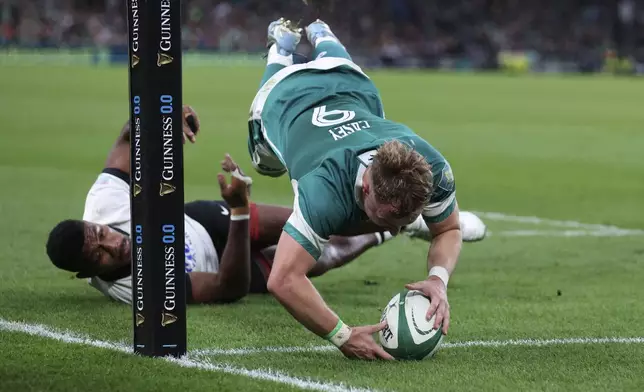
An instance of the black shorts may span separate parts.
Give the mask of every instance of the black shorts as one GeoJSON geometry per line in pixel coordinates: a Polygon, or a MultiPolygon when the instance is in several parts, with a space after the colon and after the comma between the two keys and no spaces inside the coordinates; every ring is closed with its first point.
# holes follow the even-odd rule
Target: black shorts
{"type": "MultiPolygon", "coordinates": [[[[204,227],[213,242],[215,248],[220,261],[222,260],[224,250],[228,239],[230,216],[230,209],[224,201],[199,200],[184,204],[184,213],[199,223],[204,227]]],[[[268,259],[261,253],[262,249],[253,249],[251,244],[251,280],[250,293],[267,293],[267,281],[273,261],[268,259]]],[[[253,218],[253,214],[256,214],[256,207],[251,204],[251,226],[258,220],[253,218]]],[[[257,229],[251,227],[251,233],[257,229]]]]}

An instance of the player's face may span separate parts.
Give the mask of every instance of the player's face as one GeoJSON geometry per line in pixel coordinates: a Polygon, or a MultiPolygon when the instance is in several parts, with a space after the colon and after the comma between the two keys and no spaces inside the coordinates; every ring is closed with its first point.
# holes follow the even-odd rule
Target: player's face
{"type": "Polygon", "coordinates": [[[98,273],[104,273],[109,272],[130,262],[130,243],[128,237],[112,229],[108,226],[85,222],[85,245],[83,252],[88,263],[98,270],[98,273]]]}
{"type": "Polygon", "coordinates": [[[401,227],[409,224],[415,220],[415,218],[400,218],[396,217],[392,206],[384,204],[378,202],[373,194],[367,194],[364,199],[365,212],[373,223],[389,231],[394,235],[395,235],[399,232],[401,227]]]}

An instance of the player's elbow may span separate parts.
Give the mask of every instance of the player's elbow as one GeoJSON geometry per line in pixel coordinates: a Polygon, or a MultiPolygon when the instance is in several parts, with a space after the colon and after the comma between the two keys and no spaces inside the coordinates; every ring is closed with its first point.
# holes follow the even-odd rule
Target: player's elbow
{"type": "Polygon", "coordinates": [[[190,299],[190,303],[208,303],[212,304],[237,302],[248,294],[250,290],[250,279],[234,279],[234,277],[227,277],[221,274],[216,273],[192,272],[190,276],[192,291],[192,295],[190,299]]]}
{"type": "Polygon", "coordinates": [[[250,293],[250,279],[245,279],[243,280],[230,280],[225,284],[218,297],[216,302],[223,303],[232,303],[236,302],[240,300],[250,293]]]}
{"type": "Polygon", "coordinates": [[[212,302],[221,304],[225,304],[234,303],[240,300],[248,294],[248,292],[236,291],[229,291],[231,292],[226,292],[224,293],[213,301],[212,302]]]}

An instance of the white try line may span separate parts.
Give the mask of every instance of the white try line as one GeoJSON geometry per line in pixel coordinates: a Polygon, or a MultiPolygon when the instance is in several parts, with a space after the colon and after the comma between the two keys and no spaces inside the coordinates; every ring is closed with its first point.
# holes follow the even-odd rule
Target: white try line
{"type": "MultiPolygon", "coordinates": [[[[327,392],[377,392],[371,389],[354,387],[340,383],[325,382],[291,376],[282,372],[269,369],[250,369],[223,363],[217,363],[202,359],[198,360],[187,356],[180,358],[165,357],[160,359],[185,368],[194,368],[207,371],[224,373],[246,377],[259,380],[285,384],[303,389],[327,392]]],[[[63,343],[90,346],[134,355],[132,348],[124,344],[98,340],[75,333],[64,331],[57,331],[48,326],[10,321],[0,318],[0,331],[6,331],[24,333],[30,335],[56,340],[63,343]]]]}
{"type": "Polygon", "coordinates": [[[636,236],[644,235],[644,230],[640,229],[628,229],[622,228],[612,225],[592,224],[566,220],[556,220],[536,217],[534,216],[519,216],[495,212],[485,212],[471,211],[482,219],[492,221],[511,222],[564,228],[577,230],[564,230],[560,231],[552,230],[514,230],[492,233],[492,235],[503,236],[553,236],[568,237],[591,236],[603,237],[636,236]]]}
{"type": "MultiPolygon", "coordinates": [[[[588,338],[579,337],[575,338],[541,339],[484,340],[448,342],[442,344],[440,349],[484,347],[504,347],[513,346],[536,347],[564,345],[626,344],[644,344],[644,337],[628,337],[624,338],[616,337],[588,338]]],[[[239,355],[244,355],[268,353],[312,353],[329,352],[340,353],[335,346],[323,345],[321,346],[284,346],[252,348],[222,349],[216,348],[192,350],[190,354],[194,356],[239,355]]]]}

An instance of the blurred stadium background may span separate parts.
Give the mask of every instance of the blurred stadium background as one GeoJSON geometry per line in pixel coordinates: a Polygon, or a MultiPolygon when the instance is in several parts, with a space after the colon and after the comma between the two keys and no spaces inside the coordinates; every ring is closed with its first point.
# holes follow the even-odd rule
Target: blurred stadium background
{"type": "MultiPolygon", "coordinates": [[[[644,74],[644,0],[548,0],[527,2],[518,0],[353,0],[322,6],[325,20],[331,25],[361,65],[376,67],[411,67],[465,70],[502,69],[518,72],[612,72],[628,74],[644,74]]],[[[72,61],[66,56],[70,53],[85,54],[84,60],[74,59],[102,64],[123,62],[126,49],[126,25],[124,0],[0,0],[0,45],[10,56],[2,55],[2,61],[72,61]]],[[[223,54],[253,54],[263,51],[266,24],[284,14],[297,20],[302,4],[300,0],[233,0],[225,1],[203,0],[183,0],[183,38],[185,51],[190,54],[200,53],[200,57],[188,57],[187,62],[245,61],[243,56],[222,58],[223,54]]],[[[334,2],[316,0],[327,5],[334,2]]]]}

